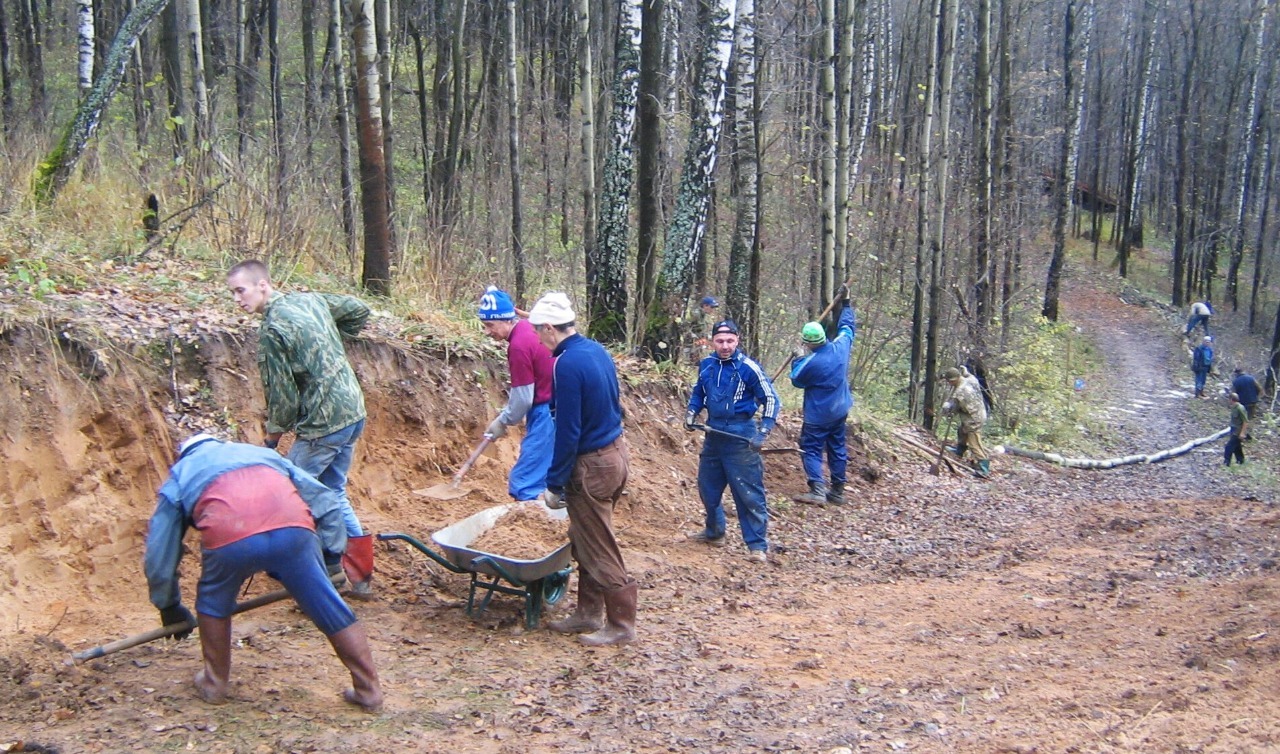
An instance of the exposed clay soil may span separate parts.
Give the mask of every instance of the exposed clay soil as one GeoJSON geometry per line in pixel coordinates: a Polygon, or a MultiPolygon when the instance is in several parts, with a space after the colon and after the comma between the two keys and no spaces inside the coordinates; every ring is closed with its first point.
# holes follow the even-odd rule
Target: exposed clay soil
{"type": "MultiPolygon", "coordinates": [[[[4,464],[0,481],[0,746],[21,740],[72,752],[529,752],[783,751],[1054,752],[1274,752],[1280,750],[1280,536],[1280,512],[1255,473],[1221,467],[1220,442],[1156,466],[1080,472],[998,456],[993,481],[929,473],[927,459],[873,441],[857,442],[849,506],[813,508],[786,501],[804,485],[794,454],[766,456],[776,552],[768,565],[751,564],[733,526],[725,549],[685,543],[702,518],[694,486],[698,437],[679,429],[682,396],[674,386],[627,384],[628,429],[634,464],[628,495],[615,518],[629,567],[641,586],[637,643],[593,650],[542,629],[525,630],[520,598],[498,595],[484,614],[466,616],[467,577],[443,569],[402,543],[378,545],[378,601],[353,604],[370,634],[387,697],[382,713],[365,714],[341,703],[348,678],[319,633],[286,601],[236,618],[232,698],[224,707],[198,701],[190,682],[200,663],[198,641],[155,642],[74,666],[69,653],[155,627],[140,566],[146,520],[169,458],[176,404],[224,407],[250,439],[260,397],[248,337],[205,338],[167,373],[120,354],[98,353],[27,330],[12,330],[1,341],[4,464]],[[863,466],[881,470],[874,483],[858,476],[863,466]]],[[[505,500],[504,471],[514,459],[516,441],[505,438],[467,477],[468,496],[446,502],[425,500],[410,491],[449,479],[499,404],[498,379],[484,364],[441,360],[374,343],[352,349],[372,413],[351,486],[366,527],[420,537],[505,500]]],[[[1116,454],[1167,448],[1225,426],[1224,403],[1193,400],[1175,316],[1079,285],[1065,301],[1065,315],[1093,334],[1108,367],[1088,384],[1107,403],[1116,454]]],[[[1253,463],[1275,468],[1276,439],[1263,433],[1246,450],[1253,463]]],[[[793,442],[798,421],[791,417],[774,443],[793,442]]],[[[572,607],[572,594],[548,609],[555,616],[572,607]]]]}

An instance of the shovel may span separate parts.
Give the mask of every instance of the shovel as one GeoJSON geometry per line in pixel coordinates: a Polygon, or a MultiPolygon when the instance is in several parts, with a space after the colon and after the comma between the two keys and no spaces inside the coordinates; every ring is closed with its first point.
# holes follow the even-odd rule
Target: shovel
{"type": "Polygon", "coordinates": [[[940,445],[939,455],[930,469],[930,474],[936,476],[940,474],[941,467],[946,449],[946,444],[950,436],[951,419],[949,416],[943,434],[939,437],[940,445]]]}
{"type": "MultiPolygon", "coordinates": [[[[694,423],[693,427],[706,433],[715,434],[740,440],[750,443],[751,438],[728,432],[712,428],[703,424],[694,423]]],[[[797,447],[781,447],[777,448],[763,448],[759,451],[762,455],[769,454],[777,454],[793,452],[800,454],[803,452],[797,447]]]]}
{"type": "Polygon", "coordinates": [[[431,487],[414,491],[415,495],[441,500],[452,500],[466,495],[469,490],[460,486],[463,477],[471,468],[493,439],[489,434],[485,434],[483,438],[450,482],[436,484],[431,487]]]}

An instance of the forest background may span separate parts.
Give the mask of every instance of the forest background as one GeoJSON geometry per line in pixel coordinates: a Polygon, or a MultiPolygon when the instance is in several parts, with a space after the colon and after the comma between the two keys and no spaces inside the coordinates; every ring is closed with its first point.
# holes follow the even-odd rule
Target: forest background
{"type": "Polygon", "coordinates": [[[743,324],[745,348],[772,372],[788,358],[801,324],[825,309],[839,283],[849,279],[861,322],[851,379],[861,401],[933,426],[940,370],[972,358],[982,361],[997,388],[997,434],[1037,433],[1046,440],[1079,424],[1070,387],[1088,350],[1059,319],[1058,295],[1068,263],[1110,265],[1126,285],[1177,308],[1208,298],[1218,310],[1247,311],[1250,330],[1274,329],[1270,351],[1233,357],[1273,385],[1280,355],[1273,204],[1277,38],[1270,0],[610,0],[325,0],[0,0],[0,118],[3,126],[0,261],[7,296],[38,298],[132,275],[156,259],[183,258],[205,266],[211,279],[240,257],[263,257],[283,283],[362,289],[398,313],[446,311],[467,323],[483,284],[504,286],[525,307],[546,289],[569,290],[592,337],[663,364],[681,360],[703,294],[723,298],[722,314],[743,324]]]}

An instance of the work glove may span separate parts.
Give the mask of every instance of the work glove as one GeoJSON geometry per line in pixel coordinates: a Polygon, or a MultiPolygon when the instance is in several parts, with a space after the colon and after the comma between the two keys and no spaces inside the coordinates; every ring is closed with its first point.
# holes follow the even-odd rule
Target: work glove
{"type": "Polygon", "coordinates": [[[942,406],[942,410],[945,415],[949,415],[954,411],[955,407],[954,402],[948,399],[942,406]]]}
{"type": "Polygon", "coordinates": [[[804,346],[800,346],[795,348],[792,354],[793,360],[797,360],[803,358],[809,354],[809,350],[804,346]]]}
{"type": "Polygon", "coordinates": [[[271,449],[277,449],[279,442],[279,438],[266,438],[263,443],[264,447],[271,449]]]}
{"type": "Polygon", "coordinates": [[[492,439],[496,440],[504,436],[507,430],[506,426],[499,417],[492,422],[488,427],[484,433],[492,439]]]}
{"type": "MultiPolygon", "coordinates": [[[[194,626],[196,619],[188,609],[180,603],[171,607],[160,609],[159,611],[163,627],[189,622],[194,626]]],[[[189,628],[172,636],[176,640],[180,640],[188,637],[191,633],[191,629],[189,628]]]]}
{"type": "Polygon", "coordinates": [[[556,492],[546,488],[539,496],[539,498],[547,508],[556,510],[565,508],[567,504],[563,492],[556,492]]]}
{"type": "Polygon", "coordinates": [[[762,429],[757,431],[749,442],[751,449],[756,452],[760,452],[768,437],[768,431],[762,429]]]}
{"type": "Polygon", "coordinates": [[[686,414],[684,422],[684,426],[687,431],[692,432],[696,431],[698,429],[697,424],[697,414],[691,411],[686,414]]]}
{"type": "Polygon", "coordinates": [[[833,297],[833,301],[840,306],[848,305],[850,292],[847,284],[842,284],[837,290],[833,297]]]}

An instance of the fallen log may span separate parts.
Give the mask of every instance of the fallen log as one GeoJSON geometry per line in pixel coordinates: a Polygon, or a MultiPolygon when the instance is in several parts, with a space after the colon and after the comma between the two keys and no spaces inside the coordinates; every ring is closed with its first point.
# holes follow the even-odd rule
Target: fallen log
{"type": "MultiPolygon", "coordinates": [[[[912,449],[920,453],[933,462],[938,460],[938,449],[932,448],[903,433],[897,429],[893,429],[892,434],[899,440],[912,449]]],[[[941,459],[944,466],[954,475],[959,475],[954,459],[950,458],[945,455],[945,443],[944,445],[944,453],[941,459]]]]}
{"type": "Polygon", "coordinates": [[[1222,438],[1230,433],[1231,429],[1227,428],[1205,437],[1192,440],[1180,446],[1148,454],[1140,454],[1102,460],[1082,458],[1068,458],[1056,453],[1049,453],[1024,449],[1011,446],[996,446],[992,451],[997,454],[1006,454],[1054,463],[1067,468],[1092,469],[1096,470],[1117,468],[1125,465],[1157,463],[1187,454],[1194,448],[1222,438]]]}

